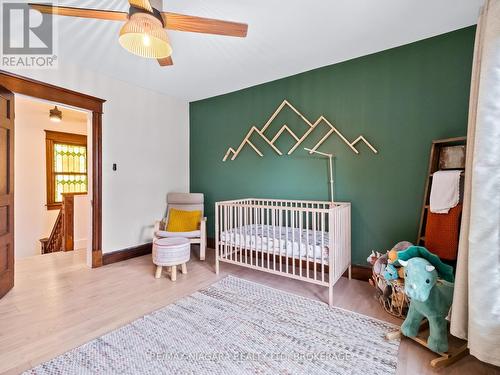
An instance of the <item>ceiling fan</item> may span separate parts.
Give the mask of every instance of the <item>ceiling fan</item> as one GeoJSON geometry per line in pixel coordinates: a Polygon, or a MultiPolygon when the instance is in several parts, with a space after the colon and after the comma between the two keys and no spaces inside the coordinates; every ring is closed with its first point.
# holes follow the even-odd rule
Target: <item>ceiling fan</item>
{"type": "Polygon", "coordinates": [[[162,4],[162,0],[128,0],[130,5],[128,12],[57,6],[44,4],[30,3],[30,7],[42,13],[65,16],[117,21],[125,21],[120,31],[119,42],[126,50],[136,55],[146,58],[157,59],[160,66],[166,66],[173,65],[172,55],[172,48],[165,29],[180,31],[239,37],[247,37],[248,24],[199,17],[169,12],[160,11],[162,4]]]}

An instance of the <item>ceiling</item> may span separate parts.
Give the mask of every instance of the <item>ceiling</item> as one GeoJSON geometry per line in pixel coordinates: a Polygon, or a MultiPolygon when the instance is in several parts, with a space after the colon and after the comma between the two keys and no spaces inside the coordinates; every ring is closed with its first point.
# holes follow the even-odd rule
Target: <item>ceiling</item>
{"type": "MultiPolygon", "coordinates": [[[[123,50],[118,43],[118,34],[121,26],[120,22],[59,17],[59,64],[77,64],[127,82],[180,98],[192,101],[222,94],[408,43],[475,24],[482,0],[246,0],[169,0],[163,2],[165,10],[188,14],[249,23],[248,35],[245,39],[169,31],[173,52],[174,66],[161,68],[156,62],[137,57],[123,50]]],[[[60,5],[127,11],[128,5],[127,0],[59,0],[60,5]]]]}
{"type": "Polygon", "coordinates": [[[53,102],[38,99],[22,95],[16,94],[16,100],[15,98],[16,106],[20,105],[25,108],[29,108],[30,113],[34,116],[38,116],[46,118],[48,121],[49,117],[49,111],[57,105],[58,109],[62,111],[63,122],[68,123],[80,123],[87,124],[88,120],[88,114],[84,111],[80,110],[76,110],[72,108],[53,102]]]}

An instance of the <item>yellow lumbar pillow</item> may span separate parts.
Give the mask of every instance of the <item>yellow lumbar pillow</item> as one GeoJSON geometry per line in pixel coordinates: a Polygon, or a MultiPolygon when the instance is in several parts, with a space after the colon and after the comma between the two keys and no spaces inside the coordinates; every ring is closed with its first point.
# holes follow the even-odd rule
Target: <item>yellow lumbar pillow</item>
{"type": "Polygon", "coordinates": [[[189,232],[199,230],[200,220],[201,222],[201,211],[187,211],[179,210],[172,208],[169,212],[168,224],[166,230],[169,232],[189,232]]]}

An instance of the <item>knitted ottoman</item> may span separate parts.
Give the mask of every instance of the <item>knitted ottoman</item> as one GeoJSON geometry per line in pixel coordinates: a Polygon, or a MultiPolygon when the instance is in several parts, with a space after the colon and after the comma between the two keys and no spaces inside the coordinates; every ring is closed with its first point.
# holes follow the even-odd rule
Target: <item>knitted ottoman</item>
{"type": "Polygon", "coordinates": [[[159,238],[154,240],[152,252],[153,262],[157,267],[156,269],[155,278],[160,278],[163,265],[171,268],[171,280],[176,281],[177,265],[182,265],[182,273],[186,275],[187,271],[186,262],[188,262],[190,258],[190,241],[185,238],[159,238]]]}

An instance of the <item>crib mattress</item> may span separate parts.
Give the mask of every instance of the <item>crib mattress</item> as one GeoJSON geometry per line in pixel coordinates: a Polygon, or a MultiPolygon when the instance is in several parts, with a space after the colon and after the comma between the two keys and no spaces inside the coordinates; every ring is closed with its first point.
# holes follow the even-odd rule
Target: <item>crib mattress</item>
{"type": "Polygon", "coordinates": [[[273,226],[257,224],[238,227],[225,231],[221,232],[219,240],[236,247],[244,247],[259,252],[270,252],[279,255],[303,259],[312,259],[326,263],[328,262],[329,245],[329,237],[327,232],[316,231],[315,234],[310,230],[296,228],[273,226]]]}

